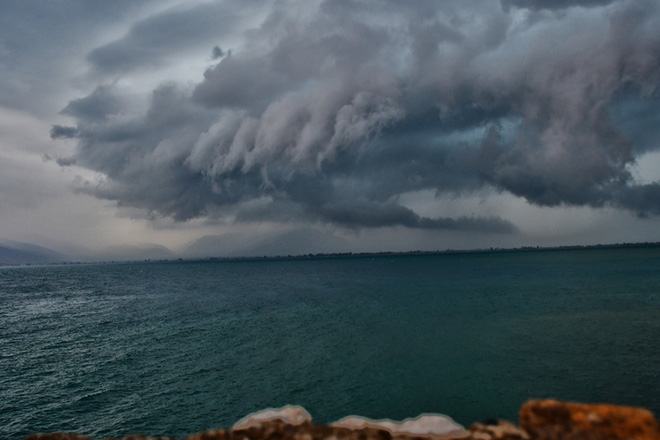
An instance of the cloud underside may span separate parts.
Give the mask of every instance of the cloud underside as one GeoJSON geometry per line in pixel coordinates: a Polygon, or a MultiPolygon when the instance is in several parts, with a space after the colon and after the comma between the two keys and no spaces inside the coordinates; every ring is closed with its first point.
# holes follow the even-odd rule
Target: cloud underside
{"type": "MultiPolygon", "coordinates": [[[[145,106],[134,106],[135,94],[122,87],[101,82],[90,95],[70,102],[62,112],[76,119],[77,127],[53,126],[52,138],[77,137],[77,151],[69,161],[103,174],[104,180],[80,186],[82,191],[177,220],[228,216],[237,221],[316,221],[350,228],[400,226],[412,228],[514,232],[516,227],[504,218],[457,217],[450,212],[439,218],[423,217],[398,202],[402,194],[425,190],[460,195],[487,188],[507,192],[540,206],[615,206],[644,215],[660,215],[660,186],[656,183],[636,185],[630,171],[640,153],[660,148],[653,134],[660,115],[660,7],[656,1],[510,1],[450,2],[440,10],[435,2],[404,3],[374,0],[307,3],[304,9],[274,5],[260,25],[245,32],[242,50],[224,51],[218,46],[207,47],[215,61],[198,84],[166,83],[152,91],[145,106]],[[629,121],[625,108],[644,108],[652,115],[629,121]]],[[[123,67],[110,61],[123,55],[131,69],[143,59],[132,44],[147,45],[161,23],[176,23],[176,17],[151,17],[117,42],[96,50],[89,56],[100,82],[123,67]]],[[[206,27],[209,15],[186,11],[178,18],[189,21],[201,16],[206,27]]],[[[195,28],[194,23],[178,23],[182,29],[195,28]]]]}

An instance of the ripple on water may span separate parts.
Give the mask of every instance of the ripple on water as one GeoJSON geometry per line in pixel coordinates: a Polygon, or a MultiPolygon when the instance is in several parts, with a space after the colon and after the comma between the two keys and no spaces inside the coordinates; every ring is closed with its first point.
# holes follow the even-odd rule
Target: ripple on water
{"type": "Polygon", "coordinates": [[[141,273],[128,265],[32,268],[0,272],[0,402],[6,402],[0,412],[0,438],[18,439],[36,431],[72,430],[98,437],[120,436],[132,432],[179,436],[213,427],[228,426],[255,410],[292,403],[304,405],[321,422],[331,422],[349,414],[400,419],[427,412],[448,413],[461,423],[492,417],[514,418],[521,403],[529,397],[554,397],[575,400],[601,400],[648,407],[660,413],[660,392],[656,366],[660,364],[657,296],[659,256],[635,260],[634,278],[626,278],[625,261],[590,258],[548,258],[548,253],[527,253],[523,259],[514,254],[485,258],[478,255],[317,261],[141,265],[141,273]]]}

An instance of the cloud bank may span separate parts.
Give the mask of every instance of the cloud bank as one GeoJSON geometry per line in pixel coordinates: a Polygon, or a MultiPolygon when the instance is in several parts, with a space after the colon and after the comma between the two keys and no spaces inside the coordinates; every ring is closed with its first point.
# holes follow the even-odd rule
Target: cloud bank
{"type": "Polygon", "coordinates": [[[140,209],[153,216],[169,216],[181,221],[203,216],[231,221],[310,221],[357,229],[391,226],[425,229],[474,230],[504,233],[516,231],[511,219],[445,216],[428,219],[400,203],[401,195],[423,190],[458,196],[487,188],[510,193],[538,206],[613,206],[645,215],[660,215],[660,183],[637,184],[631,173],[637,156],[660,147],[651,134],[660,121],[660,4],[654,0],[585,1],[446,1],[439,7],[435,1],[342,0],[332,1],[246,3],[261,14],[258,23],[233,28],[231,17],[241,14],[241,6],[233,2],[208,4],[183,11],[166,11],[137,23],[126,35],[89,53],[90,74],[99,84],[89,95],[70,101],[62,112],[75,120],[76,127],[52,126],[52,138],[77,138],[76,153],[67,161],[103,174],[103,179],[81,185],[79,190],[140,209]],[[144,98],[116,79],[142,68],[175,62],[176,54],[213,34],[211,29],[226,26],[227,41],[241,41],[240,48],[220,40],[203,50],[213,63],[196,82],[174,80],[160,85],[144,98]],[[630,122],[626,108],[644,108],[646,117],[630,122]],[[174,28],[183,38],[164,38],[174,28]]]}

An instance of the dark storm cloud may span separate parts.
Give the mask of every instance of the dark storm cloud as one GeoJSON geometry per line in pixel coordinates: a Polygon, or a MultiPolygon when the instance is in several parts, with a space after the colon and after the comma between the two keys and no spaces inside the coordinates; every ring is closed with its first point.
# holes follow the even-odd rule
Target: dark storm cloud
{"type": "MultiPolygon", "coordinates": [[[[635,186],[629,171],[638,153],[659,148],[652,140],[654,117],[638,121],[648,143],[641,149],[627,127],[623,105],[657,109],[657,92],[660,81],[660,6],[656,1],[581,2],[577,9],[578,2],[508,2],[508,9],[493,1],[469,2],[449,1],[440,9],[435,2],[405,3],[373,0],[365,2],[345,1],[276,5],[259,27],[246,31],[244,48],[226,56],[205,72],[203,80],[192,87],[165,85],[154,91],[146,113],[132,117],[130,106],[111,88],[102,86],[87,97],[70,102],[64,112],[79,119],[77,164],[105,173],[108,179],[83,191],[180,220],[203,216],[233,215],[239,221],[306,219],[354,228],[398,225],[411,228],[513,232],[516,228],[505,219],[456,217],[449,212],[439,218],[425,218],[399,203],[400,195],[425,189],[459,196],[486,186],[514,194],[536,205],[612,205],[648,214],[658,213],[655,185],[635,186]],[[568,8],[561,14],[534,13],[522,8],[568,8]]],[[[150,34],[146,25],[126,38],[150,34]]],[[[119,62],[103,68],[132,68],[119,62]]]]}
{"type": "Polygon", "coordinates": [[[98,86],[92,93],[85,97],[73,100],[62,110],[63,114],[69,115],[79,119],[88,121],[105,119],[108,116],[117,114],[122,108],[122,103],[120,99],[110,86],[98,86]]]}
{"type": "Polygon", "coordinates": [[[120,0],[109,2],[91,2],[75,0],[66,0],[39,2],[15,0],[7,0],[0,3],[0,99],[0,105],[23,110],[36,114],[49,114],[56,108],[61,107],[61,100],[54,104],[50,100],[62,98],[57,95],[62,87],[54,84],[67,84],[71,79],[71,66],[79,61],[80,52],[112,24],[132,16],[135,12],[156,2],[152,0],[120,0]]]}
{"type": "Polygon", "coordinates": [[[629,187],[619,188],[614,196],[621,205],[633,211],[640,217],[646,217],[650,215],[660,215],[660,183],[654,181],[653,183],[629,187]]]}
{"type": "Polygon", "coordinates": [[[238,18],[227,5],[217,2],[201,4],[187,9],[170,9],[136,23],[124,37],[93,50],[87,57],[95,72],[106,74],[124,74],[138,68],[151,68],[160,66],[179,52],[189,50],[210,38],[225,34],[231,29],[238,18]]]}
{"type": "Polygon", "coordinates": [[[362,201],[348,201],[337,204],[326,204],[319,207],[319,213],[321,218],[332,223],[353,228],[368,227],[379,227],[395,225],[399,225],[411,228],[459,230],[476,230],[490,232],[510,233],[516,231],[515,227],[510,223],[499,218],[472,218],[468,217],[452,218],[433,218],[421,217],[408,208],[392,203],[377,203],[362,201]]]}
{"type": "Polygon", "coordinates": [[[608,107],[608,112],[614,123],[624,136],[632,142],[633,151],[640,154],[657,149],[660,136],[660,88],[656,88],[653,92],[644,93],[637,89],[627,87],[619,93],[608,107]]]}
{"type": "MultiPolygon", "coordinates": [[[[105,183],[80,187],[81,191],[93,193],[99,197],[117,200],[123,205],[143,207],[150,212],[171,216],[179,220],[184,220],[204,214],[204,207],[212,198],[211,188],[198,172],[190,172],[183,164],[189,152],[187,147],[211,121],[209,115],[189,102],[186,93],[174,85],[164,85],[153,91],[148,111],[140,117],[125,117],[131,109],[129,104],[115,108],[116,112],[111,114],[100,112],[107,120],[91,119],[86,112],[81,117],[91,122],[81,125],[78,136],[80,140],[76,157],[78,165],[102,172],[109,178],[105,183]]],[[[102,95],[111,103],[125,102],[110,90],[102,95]]],[[[98,116],[94,109],[106,107],[100,104],[92,106],[92,114],[98,116]]]]}
{"type": "Polygon", "coordinates": [[[218,46],[214,46],[212,50],[211,58],[214,60],[216,60],[222,58],[227,54],[223,49],[218,46]]]}
{"type": "Polygon", "coordinates": [[[60,166],[64,167],[68,166],[72,166],[76,164],[76,160],[75,158],[65,157],[61,157],[56,159],[56,163],[60,166]]]}
{"type": "Polygon", "coordinates": [[[75,137],[77,133],[77,128],[69,126],[53,125],[50,131],[50,137],[53,139],[70,139],[75,137]]]}
{"type": "Polygon", "coordinates": [[[520,8],[526,8],[535,10],[546,9],[550,10],[563,9],[571,7],[590,7],[606,5],[617,0],[502,0],[502,5],[506,8],[513,6],[520,8]]]}
{"type": "Polygon", "coordinates": [[[275,200],[271,199],[266,201],[262,200],[239,208],[236,218],[238,222],[257,222],[262,221],[266,218],[277,221],[286,222],[306,220],[313,221],[319,221],[342,226],[351,229],[357,229],[365,227],[382,227],[396,225],[412,228],[494,232],[495,233],[512,233],[517,232],[517,228],[511,223],[498,217],[480,218],[476,217],[442,218],[430,218],[420,216],[408,208],[389,202],[382,203],[365,200],[339,200],[334,202],[330,201],[320,200],[308,204],[296,203],[289,200],[275,200]]]}

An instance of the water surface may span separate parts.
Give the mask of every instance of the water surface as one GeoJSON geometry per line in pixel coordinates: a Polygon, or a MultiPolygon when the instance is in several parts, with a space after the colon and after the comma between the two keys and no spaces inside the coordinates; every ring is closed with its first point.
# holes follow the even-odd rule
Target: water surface
{"type": "Polygon", "coordinates": [[[254,410],[292,403],[305,406],[317,422],[329,422],[350,414],[399,419],[430,411],[448,414],[463,424],[494,417],[516,420],[519,407],[528,398],[541,397],[644,406],[660,414],[660,249],[628,249],[483,253],[363,258],[29,267],[0,269],[0,438],[18,439],[34,432],[73,431],[97,437],[118,436],[134,433],[180,436],[215,427],[226,427],[254,410]]]}

